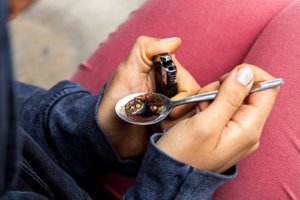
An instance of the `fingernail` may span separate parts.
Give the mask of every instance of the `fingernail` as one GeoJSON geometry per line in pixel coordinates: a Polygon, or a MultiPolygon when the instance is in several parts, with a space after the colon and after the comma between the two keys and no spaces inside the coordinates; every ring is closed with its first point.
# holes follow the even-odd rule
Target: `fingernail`
{"type": "Polygon", "coordinates": [[[172,37],[168,38],[160,39],[161,42],[166,42],[167,43],[172,42],[178,39],[177,37],[172,37]]]}
{"type": "Polygon", "coordinates": [[[250,83],[254,76],[253,70],[249,67],[244,67],[240,69],[239,69],[236,74],[236,77],[237,81],[246,86],[247,85],[250,83]]]}

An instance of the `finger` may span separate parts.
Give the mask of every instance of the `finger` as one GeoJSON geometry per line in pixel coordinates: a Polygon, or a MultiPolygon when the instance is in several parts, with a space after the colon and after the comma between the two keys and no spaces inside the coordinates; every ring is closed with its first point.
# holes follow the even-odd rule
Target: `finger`
{"type": "Polygon", "coordinates": [[[192,108],[189,111],[180,117],[175,119],[174,121],[174,119],[170,119],[169,117],[164,120],[160,123],[160,127],[163,129],[169,129],[181,121],[191,117],[195,115],[196,114],[196,110],[192,108]]]}
{"type": "Polygon", "coordinates": [[[175,51],[181,44],[181,39],[177,37],[176,37],[161,39],[145,36],[141,36],[137,38],[137,39],[128,57],[127,62],[130,66],[136,66],[139,71],[147,73],[150,71],[152,66],[153,66],[152,57],[159,54],[166,53],[170,53],[175,51]],[[140,65],[136,65],[135,63],[140,63],[140,65]]]}
{"type": "Polygon", "coordinates": [[[239,109],[250,90],[253,82],[254,73],[250,65],[245,64],[235,67],[230,73],[226,79],[220,87],[216,98],[213,102],[202,114],[205,112],[205,116],[208,123],[214,124],[214,127],[220,131],[224,128],[235,112],[239,109]]]}
{"type": "MultiPolygon", "coordinates": [[[[253,107],[257,114],[257,116],[260,116],[260,118],[256,118],[250,117],[256,122],[252,122],[254,123],[259,121],[264,124],[269,115],[275,102],[277,96],[279,91],[280,87],[275,87],[277,88],[272,88],[262,91],[257,92],[250,94],[248,98],[246,103],[251,106],[253,107]]],[[[260,82],[272,79],[274,79],[275,78],[260,68],[253,66],[254,71],[255,75],[255,82],[260,82]]]]}
{"type": "Polygon", "coordinates": [[[219,83],[222,84],[227,77],[228,77],[229,73],[224,74],[219,80],[219,83]]]}
{"type": "MultiPolygon", "coordinates": [[[[232,158],[238,155],[242,152],[248,152],[248,150],[259,142],[261,135],[261,129],[257,130],[256,131],[256,127],[247,127],[248,125],[241,124],[238,122],[234,120],[230,120],[227,125],[223,130],[221,139],[217,148],[222,152],[223,152],[223,156],[227,158],[227,159],[232,158]]],[[[249,115],[250,115],[254,113],[249,113],[249,115]]]]}
{"type": "MultiPolygon", "coordinates": [[[[278,88],[271,88],[267,90],[256,92],[249,95],[248,96],[245,102],[246,105],[247,103],[247,108],[240,109],[239,111],[235,113],[235,115],[233,119],[242,124],[248,122],[252,124],[258,124],[262,127],[267,119],[272,108],[274,103],[280,87],[276,87],[278,88]],[[253,115],[247,115],[245,112],[250,108],[252,108],[251,113],[252,111],[253,115]],[[250,119],[245,119],[245,116],[249,116],[250,119]],[[243,121],[240,120],[243,119],[243,121]]],[[[252,69],[254,74],[254,82],[260,82],[272,79],[274,79],[275,78],[262,69],[256,66],[248,64],[252,69]]]]}
{"type": "Polygon", "coordinates": [[[255,113],[253,109],[246,105],[243,105],[237,113],[241,113],[240,110],[244,110],[243,115],[235,114],[232,119],[228,122],[226,126],[222,132],[220,139],[218,143],[217,148],[223,154],[224,158],[229,160],[234,158],[238,159],[239,157],[240,159],[242,154],[247,155],[246,152],[249,152],[252,147],[258,144],[262,133],[263,127],[260,123],[253,123],[253,120],[249,119],[253,116],[256,118],[260,118],[255,113]]]}
{"type": "MultiPolygon", "coordinates": [[[[214,81],[216,82],[213,82],[201,88],[198,92],[198,94],[209,92],[214,90],[218,90],[220,86],[220,85],[219,81],[214,81]]],[[[211,101],[203,101],[198,104],[198,105],[201,111],[205,110],[211,103],[211,101]]]]}
{"type": "Polygon", "coordinates": [[[225,162],[221,165],[220,164],[219,168],[215,169],[214,172],[218,173],[222,173],[229,169],[233,166],[237,164],[237,163],[245,158],[250,155],[254,153],[259,147],[259,141],[258,143],[254,145],[248,149],[244,151],[240,152],[237,154],[232,155],[231,157],[225,158],[224,159],[225,162]]]}
{"type": "MultiPolygon", "coordinates": [[[[200,88],[200,86],[189,72],[179,63],[177,59],[173,56],[173,61],[175,64],[177,68],[177,80],[178,92],[175,96],[170,99],[175,100],[177,100],[185,98],[190,96],[195,95],[200,88]]],[[[174,109],[170,114],[170,118],[178,118],[185,114],[189,112],[192,107],[195,107],[195,104],[187,104],[185,105],[179,106],[174,109]]]]}
{"type": "MultiPolygon", "coordinates": [[[[276,99],[280,86],[275,88],[269,88],[269,89],[253,93],[250,94],[247,98],[244,105],[235,114],[232,119],[233,120],[242,126],[246,129],[250,129],[252,127],[256,127],[257,130],[262,129],[272,109],[276,99]]],[[[255,76],[255,82],[259,82],[269,80],[275,78],[260,68],[252,66],[255,76]]],[[[259,132],[256,133],[260,134],[259,132]]]]}
{"type": "MultiPolygon", "coordinates": [[[[240,152],[248,151],[249,147],[251,147],[258,143],[261,136],[264,125],[270,113],[276,98],[278,92],[278,88],[271,88],[266,90],[257,92],[250,94],[246,101],[244,105],[242,105],[238,111],[233,115],[231,120],[227,124],[225,129],[223,130],[221,140],[219,144],[224,148],[223,154],[229,157],[240,152]]],[[[255,76],[255,82],[265,81],[273,78],[272,76],[263,70],[257,67],[252,66],[255,76]]]]}
{"type": "MultiPolygon", "coordinates": [[[[259,148],[260,142],[257,142],[257,143],[247,148],[242,151],[238,152],[234,152],[230,155],[227,155],[229,156],[222,158],[227,161],[221,166],[220,167],[220,168],[215,171],[218,173],[222,173],[238,163],[239,162],[247,157],[252,154],[259,148]]],[[[220,153],[222,153],[223,155],[224,149],[220,149],[220,153]]]]}

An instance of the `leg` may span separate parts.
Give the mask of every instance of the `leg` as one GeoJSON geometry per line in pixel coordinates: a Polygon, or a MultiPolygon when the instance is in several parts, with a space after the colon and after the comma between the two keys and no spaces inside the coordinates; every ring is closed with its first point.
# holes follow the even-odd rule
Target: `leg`
{"type": "Polygon", "coordinates": [[[179,0],[175,1],[167,0],[163,1],[155,0],[149,0],[138,11],[134,12],[124,24],[120,26],[116,32],[110,35],[107,41],[101,45],[89,59],[83,62],[72,78],[75,81],[79,82],[93,92],[97,92],[99,88],[108,78],[113,70],[121,61],[125,59],[135,39],[140,35],[148,35],[161,38],[173,36],[178,36],[182,38],[183,42],[182,48],[176,53],[177,57],[181,62],[195,77],[201,84],[213,81],[218,77],[226,72],[231,68],[241,62],[262,30],[273,17],[288,4],[294,0],[264,0],[244,1],[202,0],[197,0],[189,1],[179,0]]]}
{"type": "Polygon", "coordinates": [[[300,103],[299,99],[300,89],[299,85],[300,75],[299,67],[300,63],[300,1],[296,1],[287,8],[274,19],[263,32],[247,56],[245,62],[254,64],[262,67],[273,75],[285,78],[285,83],[281,89],[280,94],[273,111],[265,127],[261,141],[259,150],[253,155],[243,161],[239,165],[239,174],[237,178],[225,185],[215,194],[214,199],[298,199],[300,196],[300,178],[300,162],[299,158],[300,154],[300,124],[298,123],[300,118],[300,103]]]}
{"type": "MultiPolygon", "coordinates": [[[[118,29],[115,33],[110,36],[106,42],[102,44],[90,58],[82,63],[80,67],[74,75],[72,79],[82,84],[94,93],[98,91],[101,86],[108,78],[113,70],[127,55],[135,39],[140,35],[148,35],[161,38],[173,36],[180,36],[183,40],[183,46],[176,54],[179,60],[195,77],[201,85],[218,79],[223,74],[227,72],[234,66],[242,62],[248,52],[257,38],[268,23],[275,16],[293,0],[266,0],[244,1],[200,0],[188,1],[180,0],[174,1],[168,0],[164,1],[154,0],[149,0],[137,11],[133,13],[127,21],[122,25],[118,29]]],[[[227,184],[217,195],[219,197],[226,192],[232,198],[241,187],[235,185],[227,184]]],[[[243,175],[243,162],[240,168],[240,175],[238,180],[244,180],[243,175]]],[[[247,185],[240,185],[244,187],[254,186],[253,182],[247,182],[247,185]]],[[[259,169],[255,168],[252,173],[259,175],[259,169]]],[[[249,190],[245,195],[251,196],[252,192],[249,190]]],[[[112,187],[108,187],[111,191],[115,193],[112,187]]]]}

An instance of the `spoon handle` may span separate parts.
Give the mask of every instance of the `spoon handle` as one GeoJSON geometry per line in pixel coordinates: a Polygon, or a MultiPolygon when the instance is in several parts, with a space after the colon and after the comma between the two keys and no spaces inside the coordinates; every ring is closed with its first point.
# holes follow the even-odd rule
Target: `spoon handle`
{"type": "MultiPolygon", "coordinates": [[[[190,103],[198,102],[203,101],[211,100],[215,99],[216,96],[218,92],[218,90],[213,90],[215,91],[212,91],[196,95],[185,98],[180,100],[175,101],[171,101],[173,102],[173,107],[174,107],[185,104],[190,103]]],[[[251,93],[267,89],[279,86],[283,84],[284,82],[285,81],[281,78],[277,78],[275,79],[269,80],[253,84],[253,85],[249,93],[251,93]]]]}

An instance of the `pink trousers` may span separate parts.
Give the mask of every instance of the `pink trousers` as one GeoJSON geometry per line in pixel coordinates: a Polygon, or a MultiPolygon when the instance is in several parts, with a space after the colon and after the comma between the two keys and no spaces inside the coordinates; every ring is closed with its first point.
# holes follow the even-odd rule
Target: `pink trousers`
{"type": "Polygon", "coordinates": [[[264,69],[275,77],[283,77],[286,81],[280,92],[279,96],[269,119],[264,129],[259,150],[238,164],[239,173],[237,178],[227,183],[215,192],[214,199],[230,199],[247,200],[268,199],[272,200],[279,199],[300,199],[300,0],[252,0],[246,1],[226,0],[163,0],[148,0],[141,8],[131,14],[129,18],[113,33],[109,37],[106,42],[102,43],[92,56],[82,63],[71,79],[79,82],[93,92],[96,93],[120,62],[126,58],[136,38],[140,35],[146,35],[161,38],[176,36],[182,37],[183,45],[176,53],[177,59],[190,71],[201,86],[219,79],[220,76],[228,72],[235,66],[243,62],[254,64],[264,69]]]}

